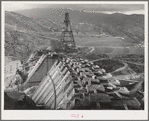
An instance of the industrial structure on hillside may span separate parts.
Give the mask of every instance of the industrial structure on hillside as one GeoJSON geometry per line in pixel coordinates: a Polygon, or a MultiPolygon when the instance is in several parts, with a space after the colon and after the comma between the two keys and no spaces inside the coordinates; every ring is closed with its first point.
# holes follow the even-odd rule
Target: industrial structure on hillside
{"type": "Polygon", "coordinates": [[[65,28],[62,32],[61,37],[60,43],[61,42],[60,48],[64,48],[62,49],[66,51],[69,49],[70,50],[75,48],[76,46],[73,34],[71,27],[71,25],[69,17],[69,13],[65,13],[65,21],[64,19],[65,28]]]}

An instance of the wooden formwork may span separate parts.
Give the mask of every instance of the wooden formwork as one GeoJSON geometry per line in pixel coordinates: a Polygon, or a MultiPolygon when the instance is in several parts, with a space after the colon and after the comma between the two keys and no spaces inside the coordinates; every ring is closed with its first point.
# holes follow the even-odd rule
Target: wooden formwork
{"type": "Polygon", "coordinates": [[[36,104],[37,105],[44,105],[44,108],[49,109],[56,109],[61,101],[66,97],[67,93],[72,92],[73,88],[72,82],[72,78],[69,71],[68,70],[61,61],[59,62],[55,62],[53,66],[51,68],[47,74],[43,79],[39,85],[38,87],[33,94],[31,98],[36,104]]]}

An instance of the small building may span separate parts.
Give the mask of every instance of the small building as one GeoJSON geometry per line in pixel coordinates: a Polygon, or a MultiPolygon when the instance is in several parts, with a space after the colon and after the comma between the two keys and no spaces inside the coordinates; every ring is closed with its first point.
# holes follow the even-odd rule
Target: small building
{"type": "Polygon", "coordinates": [[[8,77],[16,74],[16,70],[19,69],[23,68],[22,67],[21,61],[19,60],[12,59],[9,57],[5,57],[5,61],[6,59],[5,64],[4,73],[4,77],[7,78],[8,77]]]}

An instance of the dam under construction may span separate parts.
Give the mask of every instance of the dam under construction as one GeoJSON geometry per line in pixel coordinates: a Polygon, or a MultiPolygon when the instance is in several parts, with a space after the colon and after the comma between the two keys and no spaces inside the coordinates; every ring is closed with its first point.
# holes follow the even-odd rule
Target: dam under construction
{"type": "MultiPolygon", "coordinates": [[[[117,59],[115,62],[121,66],[121,68],[111,72],[111,73],[104,68],[108,68],[108,66],[103,66],[101,61],[109,61],[109,59],[101,60],[100,59],[92,61],[77,56],[80,51],[77,47],[72,32],[68,13],[66,13],[64,22],[65,24],[65,29],[62,33],[58,52],[49,49],[49,47],[39,50],[33,52],[25,64],[22,65],[21,69],[18,68],[14,77],[12,78],[7,78],[5,82],[4,99],[4,109],[9,110],[9,109],[24,110],[28,109],[33,110],[97,110],[144,110],[144,79],[140,80],[130,79],[134,77],[139,78],[144,74],[138,76],[132,69],[128,68],[128,64],[124,62],[118,63],[117,59]],[[127,68],[127,73],[129,72],[130,76],[127,75],[127,80],[123,75],[123,78],[116,75],[123,73],[127,68]]],[[[90,52],[93,51],[94,48],[91,48],[90,52]]]]}

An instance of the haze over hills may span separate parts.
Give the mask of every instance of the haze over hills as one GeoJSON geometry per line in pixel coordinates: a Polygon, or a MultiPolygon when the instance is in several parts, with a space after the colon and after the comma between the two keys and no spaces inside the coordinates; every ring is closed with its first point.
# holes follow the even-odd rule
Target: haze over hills
{"type": "MultiPolygon", "coordinates": [[[[55,45],[60,38],[60,35],[64,26],[63,22],[64,18],[66,12],[69,12],[71,22],[72,30],[73,30],[77,45],[98,46],[96,45],[107,46],[123,46],[128,45],[133,46],[133,45],[142,43],[144,40],[144,15],[140,15],[136,14],[128,15],[118,13],[110,14],[96,13],[92,13],[81,11],[65,9],[56,9],[44,8],[36,9],[30,9],[17,11],[15,12],[5,11],[5,29],[6,35],[5,39],[6,45],[5,51],[6,55],[15,55],[15,51],[8,52],[13,48],[19,50],[16,52],[22,53],[23,51],[24,55],[28,55],[35,49],[38,48],[51,45],[51,43],[55,45]],[[98,38],[98,36],[95,38],[91,38],[91,36],[104,34],[110,35],[110,40],[107,38],[105,38],[106,41],[104,42],[103,38],[98,38]],[[120,37],[125,38],[122,40],[115,40],[111,39],[111,36],[116,37],[120,37]],[[84,36],[89,38],[82,40],[84,36]],[[17,40],[18,44],[15,44],[17,40]],[[15,47],[19,45],[21,47],[15,47]],[[27,51],[27,54],[23,50],[27,51]],[[13,47],[11,43],[14,45],[13,47]]],[[[145,51],[139,50],[139,52],[143,53],[145,51]]],[[[25,56],[20,59],[27,58],[27,56],[25,56]]],[[[18,54],[21,55],[22,57],[22,54],[18,54]]]]}

